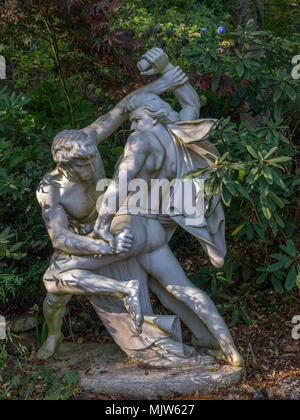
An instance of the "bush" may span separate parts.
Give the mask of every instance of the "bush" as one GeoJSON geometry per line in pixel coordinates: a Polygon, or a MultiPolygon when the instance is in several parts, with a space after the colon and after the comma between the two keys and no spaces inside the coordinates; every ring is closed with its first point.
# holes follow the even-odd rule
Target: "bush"
{"type": "MultiPolygon", "coordinates": [[[[300,223],[295,216],[299,211],[299,156],[296,142],[297,122],[299,115],[300,90],[298,81],[292,79],[290,61],[297,51],[295,42],[277,38],[267,31],[257,31],[254,22],[250,20],[245,28],[240,27],[235,31],[222,35],[214,28],[204,32],[189,50],[188,56],[193,64],[201,74],[197,83],[202,90],[202,94],[207,96],[209,117],[222,118],[212,136],[212,140],[221,152],[221,158],[211,163],[209,169],[194,171],[188,176],[193,177],[209,174],[210,178],[206,183],[205,190],[208,197],[220,193],[224,205],[228,208],[227,217],[232,239],[245,246],[250,242],[260,243],[259,256],[253,255],[253,261],[260,261],[264,268],[257,267],[259,272],[264,272],[256,279],[259,286],[270,278],[277,292],[282,292],[284,287],[288,292],[295,288],[300,275],[299,242],[296,233],[300,223]],[[225,116],[217,112],[224,107],[214,105],[224,101],[228,107],[225,116]],[[279,246],[289,257],[278,256],[279,246]]],[[[248,248],[248,253],[257,252],[256,247],[248,248]]]]}
{"type": "MultiPolygon", "coordinates": [[[[50,160],[48,137],[43,127],[39,126],[29,107],[29,100],[23,96],[12,93],[5,89],[0,91],[0,115],[1,119],[0,134],[0,160],[1,164],[0,173],[1,178],[0,193],[0,199],[3,204],[0,208],[0,255],[1,272],[0,277],[0,307],[3,312],[12,300],[16,301],[11,308],[21,300],[25,302],[28,298],[31,303],[34,297],[30,295],[30,289],[27,285],[29,271],[28,266],[32,267],[32,257],[41,255],[41,251],[47,247],[47,239],[35,197],[35,190],[48,165],[45,156],[50,160]]],[[[40,283],[40,279],[34,279],[36,285],[40,283]]],[[[35,259],[34,265],[41,264],[35,259]]]]}

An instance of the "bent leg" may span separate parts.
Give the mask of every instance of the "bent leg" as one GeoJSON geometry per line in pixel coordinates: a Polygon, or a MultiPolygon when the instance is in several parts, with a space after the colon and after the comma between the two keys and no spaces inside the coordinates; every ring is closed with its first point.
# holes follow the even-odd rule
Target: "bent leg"
{"type": "Polygon", "coordinates": [[[208,330],[200,318],[188,306],[184,305],[178,305],[178,300],[172,295],[153,277],[149,277],[149,286],[152,291],[158,298],[162,305],[166,308],[172,313],[176,314],[181,320],[192,332],[197,341],[201,347],[214,349],[218,349],[219,345],[217,341],[214,337],[208,330]]]}
{"type": "Polygon", "coordinates": [[[186,276],[181,266],[167,245],[154,252],[138,258],[139,262],[146,271],[158,280],[165,289],[178,300],[187,305],[202,321],[217,340],[228,361],[235,366],[241,366],[241,357],[235,346],[230,333],[224,321],[218,312],[216,307],[210,298],[202,291],[191,283],[186,276]]]}
{"type": "Polygon", "coordinates": [[[138,280],[132,280],[128,282],[122,282],[106,277],[95,274],[87,270],[73,270],[57,274],[52,279],[48,276],[44,280],[45,285],[48,292],[55,295],[65,295],[67,294],[75,296],[88,296],[101,295],[115,297],[123,301],[126,308],[130,314],[137,330],[140,334],[142,328],[143,316],[140,301],[140,284],[138,280]]]}

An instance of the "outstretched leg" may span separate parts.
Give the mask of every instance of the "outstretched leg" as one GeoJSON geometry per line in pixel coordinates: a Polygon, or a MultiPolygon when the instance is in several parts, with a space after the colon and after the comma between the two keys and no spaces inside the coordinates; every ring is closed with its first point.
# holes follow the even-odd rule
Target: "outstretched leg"
{"type": "Polygon", "coordinates": [[[126,308],[129,312],[135,325],[136,329],[139,334],[142,330],[143,316],[140,301],[140,285],[138,280],[132,280],[126,283],[95,274],[87,270],[72,270],[67,272],[56,274],[53,279],[45,279],[45,284],[48,292],[55,294],[70,294],[74,296],[83,296],[104,295],[115,297],[122,300],[126,308]]]}
{"type": "Polygon", "coordinates": [[[132,280],[126,283],[121,282],[105,277],[93,274],[92,272],[85,270],[74,270],[67,272],[54,275],[49,270],[44,277],[44,283],[48,293],[44,303],[44,314],[48,327],[49,334],[47,340],[38,353],[38,358],[45,360],[53,356],[63,341],[64,338],[61,330],[67,304],[72,296],[82,296],[105,295],[115,297],[122,300],[132,319],[138,333],[142,333],[143,316],[140,301],[140,284],[138,280],[132,280]]]}
{"type": "Polygon", "coordinates": [[[187,278],[181,266],[167,245],[154,252],[140,257],[138,259],[143,268],[150,274],[157,279],[166,290],[179,301],[187,305],[204,323],[209,330],[217,340],[229,363],[235,366],[240,366],[242,362],[240,354],[235,346],[231,335],[224,321],[218,312],[216,307],[210,298],[202,291],[193,285],[187,278]]]}

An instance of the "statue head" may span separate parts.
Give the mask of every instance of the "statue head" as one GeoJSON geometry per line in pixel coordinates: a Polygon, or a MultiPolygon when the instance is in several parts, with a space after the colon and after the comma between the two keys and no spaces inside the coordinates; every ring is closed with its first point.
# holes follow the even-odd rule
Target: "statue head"
{"type": "Polygon", "coordinates": [[[179,120],[179,116],[168,103],[164,101],[157,95],[151,94],[140,93],[132,97],[129,101],[127,105],[127,111],[129,114],[132,124],[131,126],[132,130],[148,131],[152,131],[155,126],[159,123],[164,125],[174,123],[179,120]]]}
{"type": "Polygon", "coordinates": [[[95,144],[85,132],[78,130],[64,130],[55,137],[52,146],[52,153],[54,161],[57,163],[58,169],[82,181],[86,181],[92,179],[94,174],[96,165],[99,158],[99,154],[95,144]]]}

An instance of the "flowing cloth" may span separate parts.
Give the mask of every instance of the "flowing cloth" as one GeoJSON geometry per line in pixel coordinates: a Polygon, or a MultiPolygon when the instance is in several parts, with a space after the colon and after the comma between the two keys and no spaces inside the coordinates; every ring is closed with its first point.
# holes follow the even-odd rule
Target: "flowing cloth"
{"type": "MultiPolygon", "coordinates": [[[[120,262],[100,269],[96,273],[125,282],[137,278],[141,283],[142,308],[145,315],[145,321],[142,334],[138,335],[135,330],[134,325],[122,302],[114,298],[102,296],[96,296],[88,298],[103,323],[115,341],[124,352],[146,366],[164,367],[164,360],[169,368],[175,355],[174,366],[179,367],[182,358],[182,366],[198,363],[196,357],[196,348],[183,344],[180,320],[193,326],[192,331],[201,346],[208,346],[215,340],[199,318],[184,304],[174,299],[155,279],[149,278],[147,274],[140,266],[134,258],[124,262],[120,262]],[[178,316],[154,315],[150,299],[149,286],[164,305],[172,309],[178,316]]],[[[219,155],[216,149],[208,140],[210,131],[217,121],[212,119],[187,122],[180,122],[167,126],[175,146],[177,161],[177,178],[181,179],[191,170],[209,167],[208,155],[216,159],[219,155]]],[[[183,214],[178,214],[171,217],[175,223],[194,236],[202,243],[209,244],[218,250],[222,255],[226,254],[224,214],[219,197],[214,197],[208,211],[190,226],[187,222],[187,216],[183,214]]],[[[171,228],[169,238],[170,240],[175,228],[171,228]]]]}
{"type": "MultiPolygon", "coordinates": [[[[206,168],[211,165],[211,159],[216,160],[220,156],[216,148],[208,141],[211,130],[216,126],[218,120],[210,119],[201,119],[196,121],[186,122],[180,122],[168,125],[168,129],[174,142],[177,158],[177,179],[183,179],[187,174],[193,170],[206,168]]],[[[191,221],[191,216],[176,212],[176,209],[169,209],[172,219],[186,231],[199,240],[201,244],[207,244],[215,248],[220,256],[225,257],[227,251],[225,239],[225,217],[222,205],[219,196],[214,196],[210,202],[204,197],[199,197],[205,201],[204,209],[205,213],[198,215],[191,221]]],[[[174,202],[169,205],[174,207],[174,202]]],[[[211,252],[205,248],[208,254],[211,252]]],[[[202,179],[206,179],[205,175],[202,179]]]]}
{"type": "Polygon", "coordinates": [[[131,259],[126,261],[117,263],[103,268],[96,273],[125,282],[136,278],[140,280],[141,288],[141,301],[142,307],[145,317],[145,321],[143,325],[143,331],[141,335],[137,334],[132,320],[121,302],[117,299],[104,296],[98,296],[88,297],[96,312],[106,328],[120,348],[129,356],[146,366],[171,366],[174,358],[174,366],[178,367],[180,358],[182,358],[181,366],[193,364],[197,364],[195,348],[183,344],[181,324],[179,318],[173,315],[155,315],[151,306],[148,280],[148,276],[145,272],[135,260],[131,259]]]}

